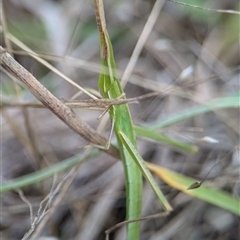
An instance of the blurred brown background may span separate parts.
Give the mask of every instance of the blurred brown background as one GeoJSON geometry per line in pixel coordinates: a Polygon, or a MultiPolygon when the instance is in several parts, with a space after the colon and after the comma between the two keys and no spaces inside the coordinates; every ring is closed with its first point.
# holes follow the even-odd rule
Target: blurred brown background
{"type": "MultiPolygon", "coordinates": [[[[239,93],[239,15],[205,11],[167,1],[159,14],[158,19],[146,42],[125,90],[127,97],[136,97],[154,90],[164,92],[170,85],[172,92],[130,105],[135,124],[148,124],[162,120],[196,106],[207,103],[216,97],[232,96],[239,93]]],[[[97,90],[98,73],[100,68],[98,35],[94,13],[93,1],[10,0],[3,2],[3,12],[10,33],[44,58],[50,58],[50,63],[83,87],[97,90]],[[71,57],[76,60],[67,61],[65,57],[71,57]]],[[[227,109],[195,117],[161,130],[167,136],[200,146],[198,154],[192,155],[180,152],[165,145],[138,139],[139,149],[144,159],[201,180],[212,166],[221,159],[226,158],[212,170],[206,182],[211,186],[221,188],[239,198],[239,109],[227,109]],[[207,136],[216,139],[217,143],[204,142],[200,139],[207,136]]],[[[104,231],[125,219],[125,194],[122,164],[106,154],[101,154],[82,164],[72,184],[51,215],[48,221],[43,217],[38,236],[30,239],[75,239],[95,240],[105,238],[104,231]]],[[[5,182],[54,164],[82,152],[85,141],[65,125],[47,109],[1,108],[1,181],[5,182]]],[[[141,240],[196,240],[200,239],[219,240],[239,240],[239,218],[226,211],[188,196],[171,188],[159,180],[159,184],[175,210],[169,217],[143,222],[141,240]]],[[[104,0],[107,25],[114,49],[116,61],[120,76],[126,67],[155,1],[114,1],[104,0]]],[[[30,228],[29,206],[22,200],[17,192],[10,192],[1,196],[1,207],[0,227],[2,239],[14,240],[21,239],[30,228]]],[[[16,60],[30,72],[57,97],[71,98],[78,90],[26,54],[13,54],[16,60]]],[[[53,190],[67,176],[68,171],[46,181],[24,188],[24,195],[31,204],[35,216],[43,199],[50,193],[50,210],[62,188],[55,195],[53,190]]],[[[1,72],[1,87],[2,99],[22,99],[30,102],[36,100],[25,88],[16,86],[8,76],[1,72]]],[[[184,2],[206,8],[239,10],[239,2],[235,0],[209,1],[188,0],[184,2]]],[[[149,186],[145,184],[143,196],[143,216],[159,212],[161,207],[149,186]]],[[[99,123],[97,119],[101,111],[76,110],[80,117],[95,129],[99,123]]],[[[125,240],[125,226],[112,233],[110,239],[125,240]]],[[[110,122],[103,134],[107,137],[109,133],[110,122]]],[[[21,50],[16,44],[12,43],[13,50],[21,50]]],[[[6,46],[2,36],[1,45],[6,46]]],[[[82,94],[79,98],[88,98],[82,94]]]]}

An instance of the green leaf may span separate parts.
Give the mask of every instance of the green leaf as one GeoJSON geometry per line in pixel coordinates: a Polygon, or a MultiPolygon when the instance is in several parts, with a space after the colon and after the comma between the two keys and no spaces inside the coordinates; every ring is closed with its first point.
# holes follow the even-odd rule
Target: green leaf
{"type": "Polygon", "coordinates": [[[193,145],[192,145],[175,140],[174,140],[156,132],[156,131],[144,127],[136,126],[135,124],[134,129],[138,137],[139,136],[149,138],[165,144],[176,148],[182,151],[184,151],[192,153],[196,153],[198,150],[197,146],[193,145]]]}
{"type": "Polygon", "coordinates": [[[82,162],[82,161],[92,157],[96,156],[99,151],[95,149],[94,148],[87,156],[83,155],[77,155],[72,157],[52,166],[33,173],[15,179],[2,184],[1,183],[0,189],[0,193],[2,193],[14,190],[21,188],[38,183],[53,176],[53,175],[63,171],[72,167],[82,162]]]}
{"type": "Polygon", "coordinates": [[[162,128],[166,127],[195,116],[205,113],[221,109],[230,108],[239,108],[240,104],[240,97],[238,92],[236,96],[225,97],[212,100],[208,105],[204,106],[202,106],[187,110],[181,113],[175,115],[163,121],[153,123],[148,127],[153,130],[154,129],[162,128]]]}

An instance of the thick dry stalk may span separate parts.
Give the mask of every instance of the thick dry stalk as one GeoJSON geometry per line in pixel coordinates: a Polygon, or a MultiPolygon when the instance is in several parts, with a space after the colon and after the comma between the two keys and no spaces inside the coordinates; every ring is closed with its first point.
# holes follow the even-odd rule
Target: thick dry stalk
{"type": "MultiPolygon", "coordinates": [[[[73,130],[82,136],[86,141],[95,145],[101,146],[105,146],[107,143],[107,139],[102,136],[95,131],[91,128],[77,116],[73,110],[67,106],[57,98],[50,92],[30,73],[17,62],[13,59],[11,55],[6,52],[1,46],[0,48],[0,62],[3,69],[9,74],[15,77],[15,78],[19,83],[24,85],[37,99],[49,109],[59,118],[67,125],[73,130]]],[[[119,152],[115,147],[111,145],[109,148],[110,149],[102,150],[115,157],[119,159],[119,152]]]]}

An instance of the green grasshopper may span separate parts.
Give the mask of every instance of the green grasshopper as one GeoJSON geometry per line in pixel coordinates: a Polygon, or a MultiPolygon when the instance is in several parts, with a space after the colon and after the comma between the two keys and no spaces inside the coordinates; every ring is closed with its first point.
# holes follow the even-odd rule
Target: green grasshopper
{"type": "MultiPolygon", "coordinates": [[[[109,112],[111,118],[114,126],[114,131],[116,135],[117,141],[124,167],[125,179],[126,184],[127,212],[126,216],[127,220],[135,219],[140,217],[142,204],[142,174],[143,174],[152,187],[155,192],[162,203],[165,210],[169,211],[173,210],[169,204],[155,182],[144,161],[138,153],[136,146],[136,139],[131,118],[129,109],[127,104],[123,104],[121,105],[114,105],[110,107],[109,112]]],[[[105,21],[104,10],[102,0],[95,0],[96,19],[100,37],[100,54],[102,69],[99,79],[98,86],[101,96],[106,99],[117,99],[125,95],[124,93],[119,80],[116,75],[116,68],[112,46],[106,27],[105,21]]],[[[129,223],[127,229],[127,235],[129,240],[134,240],[139,238],[140,230],[140,222],[129,223]]]]}

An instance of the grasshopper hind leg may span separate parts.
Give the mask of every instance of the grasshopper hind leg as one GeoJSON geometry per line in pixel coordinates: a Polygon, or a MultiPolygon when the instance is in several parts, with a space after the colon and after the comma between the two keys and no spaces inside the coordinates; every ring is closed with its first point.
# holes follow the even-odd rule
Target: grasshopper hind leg
{"type": "Polygon", "coordinates": [[[98,148],[102,150],[108,150],[111,144],[112,134],[113,136],[114,125],[115,121],[113,119],[111,122],[111,128],[110,133],[108,137],[108,140],[104,146],[103,145],[99,145],[91,143],[86,144],[84,147],[85,148],[89,146],[97,147],[98,148]]]}

